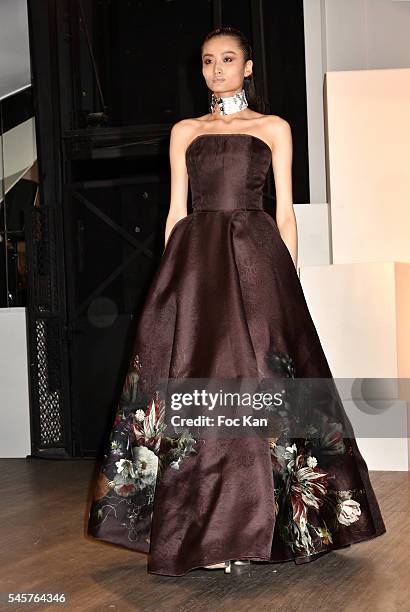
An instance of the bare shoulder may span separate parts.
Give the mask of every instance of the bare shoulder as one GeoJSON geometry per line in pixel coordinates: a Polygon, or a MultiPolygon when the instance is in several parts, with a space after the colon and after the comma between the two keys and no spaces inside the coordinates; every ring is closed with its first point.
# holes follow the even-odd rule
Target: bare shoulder
{"type": "Polygon", "coordinates": [[[274,147],[284,143],[289,143],[292,139],[292,134],[290,124],[286,120],[281,117],[277,115],[266,115],[265,124],[266,134],[268,138],[274,147]]]}
{"type": "Polygon", "coordinates": [[[208,115],[199,117],[183,119],[177,122],[172,126],[170,135],[171,139],[171,144],[174,143],[178,146],[185,148],[195,136],[201,132],[203,123],[208,115]]]}
{"type": "Polygon", "coordinates": [[[173,124],[170,134],[171,140],[178,141],[184,140],[185,137],[189,135],[190,131],[193,129],[192,120],[190,119],[183,119],[173,124]]]}

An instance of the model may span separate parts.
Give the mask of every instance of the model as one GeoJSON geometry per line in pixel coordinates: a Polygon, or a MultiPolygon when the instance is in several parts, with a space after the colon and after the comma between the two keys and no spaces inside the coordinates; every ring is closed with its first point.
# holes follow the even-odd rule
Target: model
{"type": "MultiPolygon", "coordinates": [[[[198,118],[181,120],[172,127],[170,140],[171,200],[165,231],[166,246],[147,295],[137,329],[134,347],[108,445],[94,491],[89,520],[89,535],[148,554],[148,572],[180,577],[195,568],[223,568],[229,573],[232,562],[309,562],[330,551],[383,534],[385,527],[364,461],[335,386],[297,274],[297,231],[292,199],[292,139],[290,126],[282,117],[260,113],[256,104],[251,47],[242,32],[225,26],[208,34],[201,47],[202,72],[211,96],[209,113],[198,118]],[[228,437],[222,434],[199,439],[188,429],[178,436],[171,435],[165,421],[167,406],[158,390],[160,379],[275,379],[292,380],[327,379],[331,390],[328,403],[315,402],[315,424],[309,423],[304,436],[294,435],[287,426],[275,436],[228,437]],[[271,165],[274,173],[277,205],[275,221],[263,208],[262,191],[271,165]],[[193,213],[187,214],[188,183],[191,189],[193,213]]],[[[296,417],[291,408],[287,423],[296,417]]],[[[306,407],[312,398],[306,395],[306,407]]]]}

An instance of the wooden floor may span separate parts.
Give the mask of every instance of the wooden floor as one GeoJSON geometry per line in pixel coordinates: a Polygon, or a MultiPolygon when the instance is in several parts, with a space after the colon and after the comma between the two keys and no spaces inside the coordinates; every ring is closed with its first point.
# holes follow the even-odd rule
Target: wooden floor
{"type": "Polygon", "coordinates": [[[219,570],[194,570],[183,577],[167,577],[147,573],[146,556],[84,535],[91,475],[94,468],[93,460],[53,461],[37,459],[2,459],[0,463],[1,503],[0,515],[1,545],[0,574],[1,610],[106,610],[179,611],[287,611],[385,611],[410,610],[410,473],[386,472],[370,473],[387,528],[387,533],[375,539],[330,553],[310,564],[296,565],[292,562],[280,564],[252,564],[250,568],[235,566],[231,575],[219,570]],[[43,605],[6,603],[7,593],[65,593],[66,604],[43,605]]]}

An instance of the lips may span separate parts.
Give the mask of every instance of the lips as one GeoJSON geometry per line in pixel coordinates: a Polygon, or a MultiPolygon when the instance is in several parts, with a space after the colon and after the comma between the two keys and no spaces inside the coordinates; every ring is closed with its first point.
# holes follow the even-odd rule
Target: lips
{"type": "Polygon", "coordinates": [[[226,80],[223,78],[216,78],[212,80],[214,81],[212,82],[222,82],[226,80]]]}

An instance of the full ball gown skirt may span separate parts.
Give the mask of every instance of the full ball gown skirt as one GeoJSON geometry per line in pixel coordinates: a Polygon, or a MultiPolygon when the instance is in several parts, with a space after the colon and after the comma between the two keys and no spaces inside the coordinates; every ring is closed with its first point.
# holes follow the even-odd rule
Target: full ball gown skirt
{"type": "Polygon", "coordinates": [[[96,538],[148,554],[148,572],[178,577],[197,567],[232,559],[309,562],[329,551],[378,536],[386,531],[365,463],[340,400],[326,408],[327,430],[322,437],[289,439],[259,437],[235,438],[209,437],[199,442],[189,434],[176,439],[168,436],[163,427],[165,406],[158,392],[158,380],[189,377],[227,379],[272,377],[272,363],[282,363],[285,378],[333,378],[308,309],[294,263],[274,221],[262,208],[262,191],[271,162],[271,148],[262,140],[250,134],[210,134],[197,136],[186,149],[186,164],[191,186],[193,211],[175,224],[148,292],[138,324],[133,351],[108,444],[95,485],[87,532],[96,538]]]}

